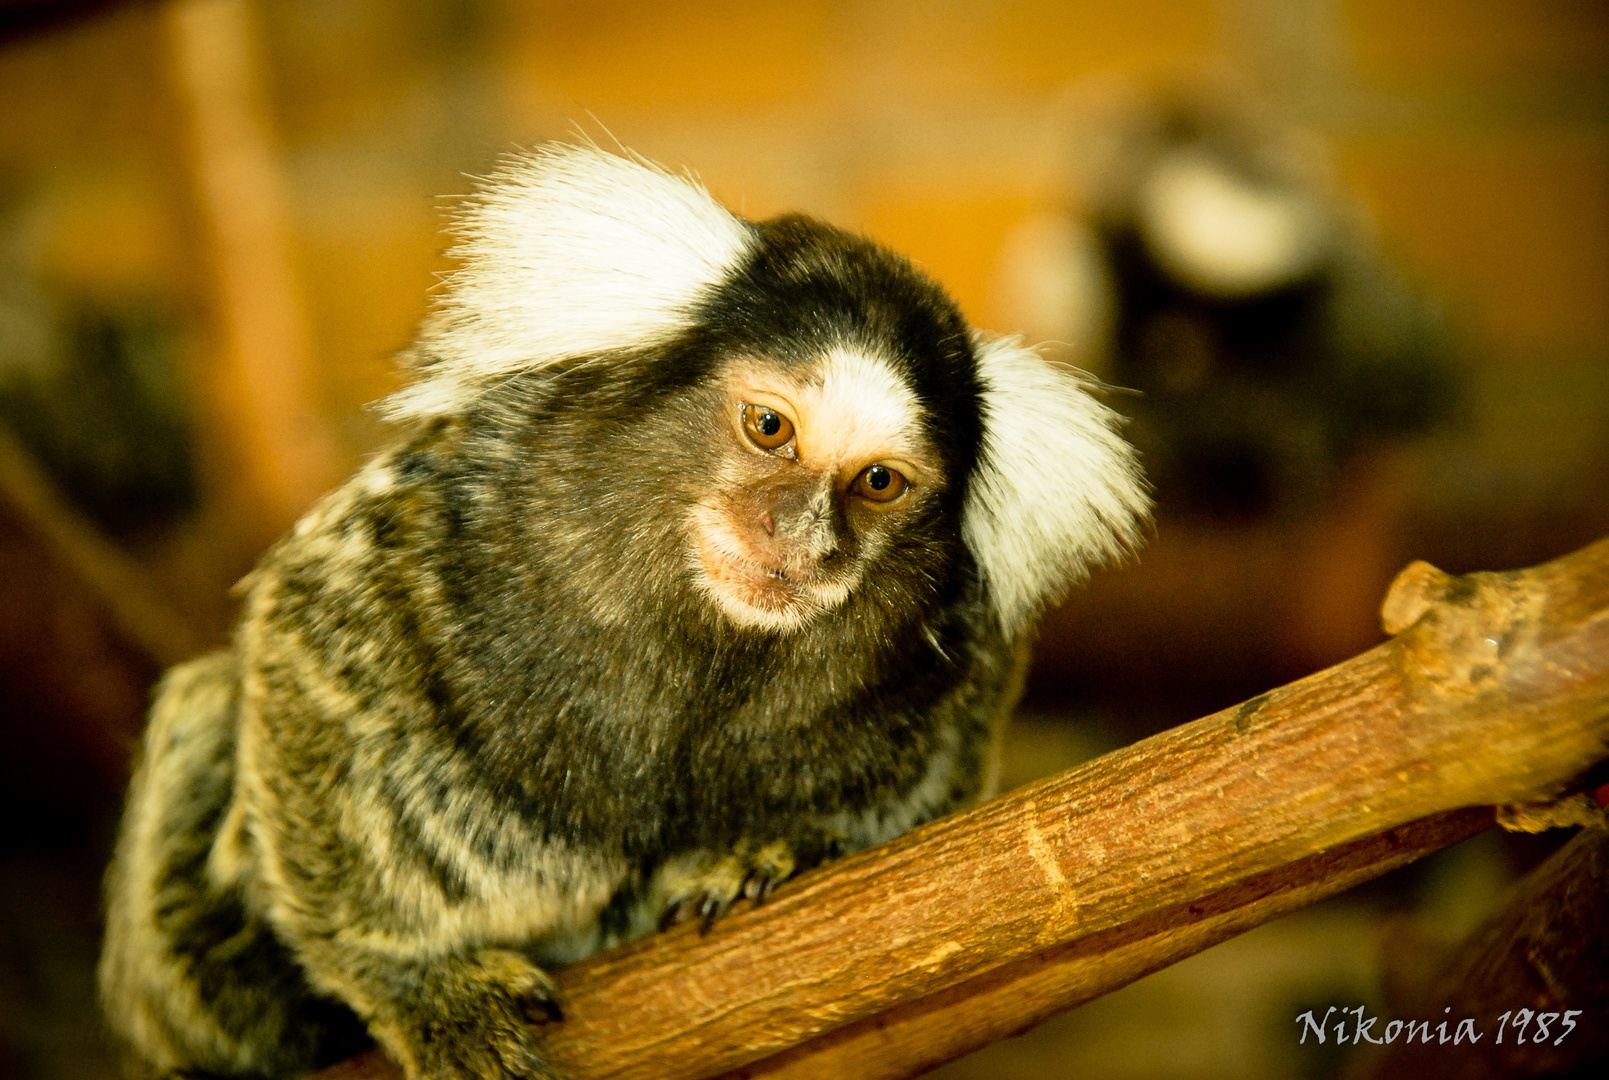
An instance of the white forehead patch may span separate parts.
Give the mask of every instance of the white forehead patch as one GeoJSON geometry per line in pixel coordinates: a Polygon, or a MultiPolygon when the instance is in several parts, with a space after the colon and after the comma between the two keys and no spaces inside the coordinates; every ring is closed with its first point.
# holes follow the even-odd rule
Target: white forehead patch
{"type": "Polygon", "coordinates": [[[803,414],[799,438],[801,460],[820,465],[848,465],[857,468],[880,458],[919,455],[922,443],[921,424],[923,409],[915,394],[890,360],[844,345],[828,352],[816,369],[816,375],[797,392],[803,414]]]}
{"type": "Polygon", "coordinates": [[[984,426],[982,446],[964,509],[963,535],[983,573],[990,600],[1007,634],[1016,634],[1036,616],[1043,605],[1097,564],[1111,560],[1137,547],[1150,502],[1134,450],[1116,433],[1120,417],[1090,396],[1083,382],[1015,341],[976,335],[974,340],[983,392],[984,426]]]}
{"type": "Polygon", "coordinates": [[[689,325],[692,306],[742,262],[757,241],[754,229],[722,208],[694,181],[669,174],[645,162],[609,154],[594,147],[551,144],[505,163],[467,203],[452,229],[461,239],[451,252],[460,261],[412,354],[420,374],[419,380],[384,403],[388,415],[411,418],[451,413],[465,407],[489,381],[576,356],[667,341],[689,325]]]}

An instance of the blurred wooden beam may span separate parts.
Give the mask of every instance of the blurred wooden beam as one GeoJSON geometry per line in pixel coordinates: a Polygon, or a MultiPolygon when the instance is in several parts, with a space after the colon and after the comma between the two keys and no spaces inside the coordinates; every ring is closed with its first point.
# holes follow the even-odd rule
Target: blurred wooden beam
{"type": "MultiPolygon", "coordinates": [[[[556,973],[568,1019],[547,1029],[546,1044],[555,1061],[575,1078],[833,1077],[886,1078],[916,1075],[1298,906],[1470,835],[1493,819],[1487,807],[1552,795],[1609,753],[1609,546],[1609,539],[1530,571],[1453,577],[1416,562],[1392,586],[1383,614],[1396,638],[1342,664],[829,865],[783,888],[767,905],[726,918],[704,937],[688,926],[597,956],[556,973]]],[[[322,1074],[323,1080],[394,1077],[394,1068],[374,1053],[322,1074]]]]}
{"type": "Polygon", "coordinates": [[[223,515],[251,553],[273,539],[301,514],[315,498],[338,481],[348,465],[322,412],[313,381],[314,350],[293,256],[292,210],[263,83],[257,28],[248,0],[170,0],[161,11],[174,84],[183,114],[188,157],[207,268],[213,326],[211,354],[197,381],[207,439],[230,448],[232,460],[210,478],[215,485],[223,477],[223,515]]]}

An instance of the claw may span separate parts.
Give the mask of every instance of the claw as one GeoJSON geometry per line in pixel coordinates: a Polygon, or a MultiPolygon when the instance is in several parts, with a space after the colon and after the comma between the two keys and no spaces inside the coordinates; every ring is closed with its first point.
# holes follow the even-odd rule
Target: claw
{"type": "Polygon", "coordinates": [[[758,906],[795,868],[795,857],[785,842],[779,841],[757,849],[746,840],[728,854],[718,856],[708,852],[691,853],[681,861],[666,867],[660,879],[668,894],[658,922],[661,930],[694,919],[698,920],[701,934],[707,934],[715,922],[729,912],[735,902],[745,899],[758,906]]]}
{"type": "Polygon", "coordinates": [[[743,895],[756,906],[762,904],[779,884],[781,879],[771,870],[753,873],[746,881],[744,886],[743,895]]]}
{"type": "Polygon", "coordinates": [[[725,897],[711,896],[706,896],[700,908],[700,934],[707,934],[713,925],[726,911],[730,903],[725,897]]]}
{"type": "Polygon", "coordinates": [[[559,1004],[550,997],[543,996],[532,998],[526,1002],[525,1010],[528,1018],[534,1023],[558,1022],[565,1019],[564,1014],[559,1004]]]}
{"type": "Polygon", "coordinates": [[[685,899],[678,899],[670,902],[662,913],[659,923],[659,929],[663,931],[668,929],[684,920],[685,899]]]}

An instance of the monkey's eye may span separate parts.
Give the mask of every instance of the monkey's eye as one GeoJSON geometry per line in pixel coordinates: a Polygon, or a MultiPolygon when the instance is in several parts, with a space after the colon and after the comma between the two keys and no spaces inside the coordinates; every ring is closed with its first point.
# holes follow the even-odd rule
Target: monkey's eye
{"type": "Polygon", "coordinates": [[[902,474],[883,465],[873,465],[860,472],[851,485],[851,491],[873,502],[882,503],[890,502],[900,497],[909,487],[908,481],[902,474]]]}
{"type": "Polygon", "coordinates": [[[745,434],[757,447],[770,451],[781,450],[794,436],[794,427],[789,419],[768,406],[743,404],[742,409],[742,424],[745,434]]]}

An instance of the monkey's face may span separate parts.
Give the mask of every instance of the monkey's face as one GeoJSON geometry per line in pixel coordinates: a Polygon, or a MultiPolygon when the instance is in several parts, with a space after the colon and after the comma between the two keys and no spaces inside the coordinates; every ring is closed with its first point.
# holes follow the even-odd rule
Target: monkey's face
{"type": "Polygon", "coordinates": [[[690,513],[691,561],[698,584],[729,619],[741,626],[777,631],[789,631],[841,605],[888,552],[904,521],[909,520],[942,489],[946,477],[924,431],[922,406],[892,364],[862,349],[846,345],[829,350],[813,364],[785,366],[749,357],[729,365],[719,388],[715,481],[690,513]]]}
{"type": "Polygon", "coordinates": [[[730,215],[696,186],[636,161],[581,147],[550,147],[511,164],[465,207],[457,271],[412,352],[421,377],[389,403],[392,416],[460,422],[464,474],[509,495],[464,503],[488,512],[485,533],[500,565],[520,569],[495,587],[526,586],[603,626],[668,628],[679,645],[689,632],[789,634],[812,655],[876,648],[935,632],[927,617],[982,602],[1009,636],[1023,632],[1046,600],[1094,564],[1133,548],[1148,503],[1133,454],[1115,433],[1116,416],[1090,397],[1081,381],[1013,342],[974,333],[954,301],[913,265],[866,239],[794,214],[755,224],[730,215]]]}

